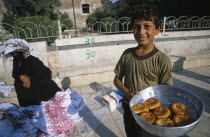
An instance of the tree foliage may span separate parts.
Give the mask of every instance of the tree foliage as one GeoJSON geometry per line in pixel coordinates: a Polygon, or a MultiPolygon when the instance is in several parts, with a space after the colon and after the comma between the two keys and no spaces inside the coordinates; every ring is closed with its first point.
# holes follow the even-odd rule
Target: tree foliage
{"type": "Polygon", "coordinates": [[[93,27],[93,31],[95,31],[95,32],[100,30],[102,32],[110,32],[115,31],[113,30],[117,27],[115,27],[116,23],[115,25],[115,20],[113,19],[117,19],[116,13],[111,10],[110,11],[106,10],[101,10],[103,9],[98,8],[95,12],[88,16],[87,20],[86,21],[86,25],[87,23],[88,27],[93,27]],[[101,21],[103,18],[104,20],[101,23],[101,21]],[[99,21],[100,23],[100,28],[99,25],[99,21]]]}
{"type": "Polygon", "coordinates": [[[6,9],[3,1],[1,0],[0,1],[0,15],[3,15],[1,14],[6,13],[6,9]]]}
{"type": "Polygon", "coordinates": [[[116,18],[116,15],[113,11],[103,10],[99,8],[95,10],[94,13],[90,14],[88,17],[88,19],[97,19],[95,20],[99,21],[103,18],[109,17],[116,18]]]}
{"type": "Polygon", "coordinates": [[[62,4],[60,2],[59,0],[20,0],[22,1],[22,5],[25,12],[27,16],[46,16],[51,18],[49,19],[51,19],[55,18],[56,14],[55,16],[54,9],[62,4]]]}
{"type": "Polygon", "coordinates": [[[208,5],[209,5],[209,1],[207,0],[194,1],[190,0],[119,0],[114,4],[114,8],[118,17],[129,16],[130,16],[135,9],[138,8],[139,5],[144,4],[152,4],[157,5],[160,9],[163,17],[164,16],[178,16],[176,17],[183,16],[209,16],[208,5]]]}
{"type": "MultiPolygon", "coordinates": [[[[19,0],[21,5],[16,6],[16,7],[12,10],[17,9],[22,12],[14,13],[11,9],[7,11],[4,15],[4,17],[2,21],[3,25],[2,25],[6,31],[20,38],[25,38],[29,41],[34,41],[45,40],[49,43],[52,43],[55,39],[58,33],[57,20],[60,19],[63,24],[62,23],[62,28],[63,30],[67,29],[72,28],[73,24],[71,20],[69,20],[69,17],[67,13],[60,13],[59,11],[55,11],[56,8],[61,5],[60,0],[19,0]],[[40,27],[39,28],[40,22],[42,27],[40,27]],[[16,27],[16,29],[13,28],[16,27]],[[39,31],[36,30],[38,29],[39,31]]],[[[0,0],[0,8],[1,7],[3,3],[1,3],[2,1],[0,0]]],[[[0,12],[5,12],[3,9],[0,9],[0,12]]],[[[8,0],[6,4],[10,4],[8,2],[8,0]]]]}
{"type": "Polygon", "coordinates": [[[59,13],[60,15],[58,19],[60,19],[62,26],[62,31],[72,29],[73,28],[73,24],[72,20],[69,19],[69,15],[66,13],[59,13]]]}
{"type": "Polygon", "coordinates": [[[37,16],[32,16],[28,17],[21,17],[17,19],[14,23],[14,25],[16,28],[16,32],[19,37],[23,39],[27,39],[29,41],[36,41],[45,40],[49,43],[53,43],[56,38],[57,34],[57,24],[55,21],[49,20],[49,17],[37,16]],[[38,38],[39,36],[39,39],[32,39],[34,38],[38,38]]]}

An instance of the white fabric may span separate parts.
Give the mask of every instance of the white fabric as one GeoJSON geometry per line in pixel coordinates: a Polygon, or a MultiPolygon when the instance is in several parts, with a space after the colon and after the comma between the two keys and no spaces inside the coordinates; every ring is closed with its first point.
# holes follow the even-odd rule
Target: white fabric
{"type": "Polygon", "coordinates": [[[8,108],[0,109],[0,133],[1,137],[23,137],[27,136],[34,137],[38,136],[49,137],[64,137],[82,118],[77,113],[84,108],[86,104],[84,98],[71,89],[68,89],[64,92],[57,92],[53,99],[49,100],[50,101],[43,102],[39,105],[26,107],[14,108],[8,108]]]}
{"type": "Polygon", "coordinates": [[[13,88],[15,87],[12,85],[8,85],[4,82],[0,82],[0,96],[3,97],[7,97],[11,91],[12,87],[13,88]]]}
{"type": "Polygon", "coordinates": [[[85,106],[85,102],[84,99],[73,90],[72,89],[68,89],[64,92],[57,92],[53,100],[49,100],[48,102],[42,102],[42,103],[39,109],[43,116],[41,118],[37,119],[33,119],[33,122],[35,126],[44,132],[50,134],[50,135],[67,134],[70,130],[72,128],[83,118],[79,117],[78,112],[85,106]]]}

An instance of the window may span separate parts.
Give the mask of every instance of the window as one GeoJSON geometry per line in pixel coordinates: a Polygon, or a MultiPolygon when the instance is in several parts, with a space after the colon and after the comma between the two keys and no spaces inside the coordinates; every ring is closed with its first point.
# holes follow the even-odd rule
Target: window
{"type": "Polygon", "coordinates": [[[85,13],[90,13],[89,6],[89,4],[82,4],[82,12],[85,13]]]}

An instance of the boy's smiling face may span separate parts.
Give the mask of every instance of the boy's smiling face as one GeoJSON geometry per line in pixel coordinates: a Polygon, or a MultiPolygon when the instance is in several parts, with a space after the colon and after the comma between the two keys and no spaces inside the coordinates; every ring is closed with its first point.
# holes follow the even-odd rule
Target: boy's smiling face
{"type": "Polygon", "coordinates": [[[133,30],[134,36],[136,40],[137,41],[139,46],[153,46],[153,42],[155,35],[158,35],[160,31],[160,27],[156,28],[153,22],[151,21],[147,21],[144,19],[136,19],[133,26],[133,30]]]}

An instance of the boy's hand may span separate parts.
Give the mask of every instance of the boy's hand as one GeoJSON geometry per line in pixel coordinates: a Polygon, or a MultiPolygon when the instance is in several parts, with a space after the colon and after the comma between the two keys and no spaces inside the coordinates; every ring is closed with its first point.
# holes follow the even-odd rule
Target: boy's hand
{"type": "Polygon", "coordinates": [[[30,88],[30,83],[31,85],[30,78],[29,77],[25,75],[21,75],[20,78],[23,83],[24,83],[23,86],[27,88],[30,88]]]}
{"type": "Polygon", "coordinates": [[[126,96],[130,101],[131,99],[134,95],[139,95],[140,94],[139,91],[131,90],[128,92],[127,92],[126,96]]]}

